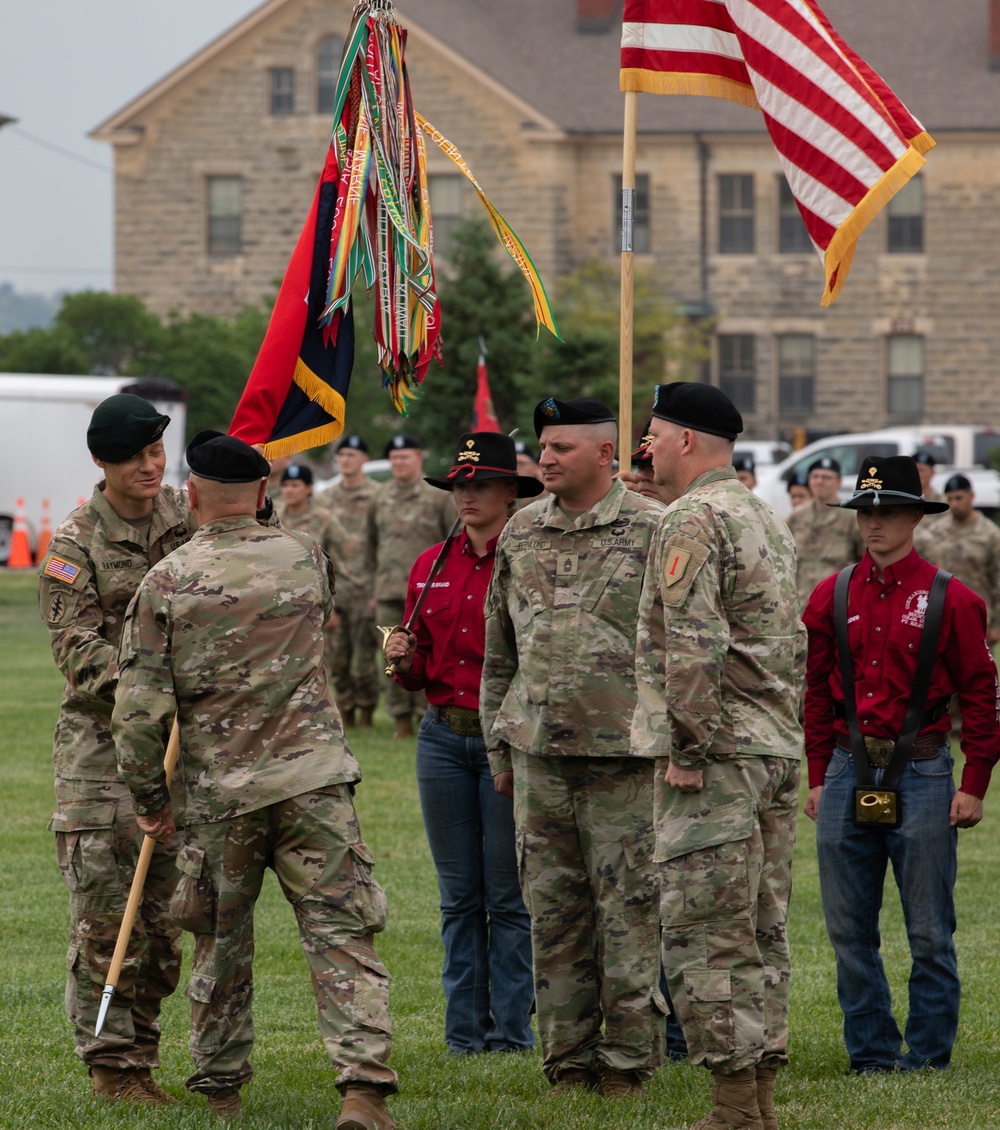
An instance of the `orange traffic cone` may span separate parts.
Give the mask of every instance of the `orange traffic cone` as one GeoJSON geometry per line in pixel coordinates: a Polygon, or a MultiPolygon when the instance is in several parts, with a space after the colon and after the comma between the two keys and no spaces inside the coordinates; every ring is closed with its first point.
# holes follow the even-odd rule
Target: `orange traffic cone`
{"type": "Polygon", "coordinates": [[[28,530],[24,512],[24,499],[18,497],[10,550],[7,564],[8,568],[31,568],[33,564],[28,530]]]}
{"type": "Polygon", "coordinates": [[[48,545],[51,539],[51,527],[49,502],[46,498],[42,500],[42,514],[39,535],[35,553],[35,564],[40,564],[46,553],[48,545]]]}

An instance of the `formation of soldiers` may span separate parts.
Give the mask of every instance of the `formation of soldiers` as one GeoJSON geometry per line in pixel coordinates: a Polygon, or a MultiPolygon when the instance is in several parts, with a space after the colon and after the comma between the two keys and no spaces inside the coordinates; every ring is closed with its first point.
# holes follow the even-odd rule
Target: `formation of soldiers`
{"type": "MultiPolygon", "coordinates": [[[[399,434],[385,447],[392,477],[376,486],[363,473],[369,450],[361,435],[346,435],[335,452],[341,480],[317,497],[310,467],[287,460],[271,465],[236,439],[203,432],[189,445],[189,496],[162,485],[164,417],[141,398],[121,393],[96,409],[87,443],[105,479],[57,531],[40,568],[39,604],[66,687],[55,740],[57,857],[72,898],[67,1007],[96,1095],[139,1104],[176,1103],[157,1083],[160,1001],[178,986],[180,924],[197,935],[191,984],[193,1074],[187,1082],[222,1120],[239,1117],[241,1087],[251,1076],[252,910],[267,859],[296,912],[319,1006],[321,1031],[345,1099],[338,1130],[392,1130],[388,975],[372,944],[387,912],[350,799],[359,774],[343,728],[370,727],[380,691],[397,738],[407,738],[427,701],[382,674],[376,627],[403,624],[409,568],[424,550],[447,537],[456,517],[449,493],[426,485],[419,441],[399,434]],[[153,864],[105,1030],[95,1037],[96,993],[110,961],[143,833],[157,841],[153,864]],[[182,748],[180,777],[168,788],[162,753],[175,715],[182,748]]],[[[556,1092],[578,1087],[633,1100],[664,1057],[664,1021],[672,1006],[659,987],[661,963],[691,1059],[714,1073],[713,1108],[695,1127],[776,1130],[775,1071],[787,1064],[788,952],[786,926],[802,741],[799,704],[805,661],[801,613],[817,583],[864,553],[851,512],[833,508],[842,479],[834,459],[814,462],[787,527],[752,492],[731,461],[741,416],[719,389],[680,382],[659,387],[632,473],[614,474],[616,423],[600,400],[547,398],[534,411],[541,458],[526,448],[518,454],[546,491],[515,512],[499,538],[488,598],[480,711],[496,792],[513,797],[519,877],[531,923],[537,1021],[545,1075],[556,1092]]],[[[927,533],[924,555],[955,573],[987,602],[991,643],[1000,638],[1000,532],[974,510],[971,484],[959,474],[946,484],[947,508],[927,533]]]]}

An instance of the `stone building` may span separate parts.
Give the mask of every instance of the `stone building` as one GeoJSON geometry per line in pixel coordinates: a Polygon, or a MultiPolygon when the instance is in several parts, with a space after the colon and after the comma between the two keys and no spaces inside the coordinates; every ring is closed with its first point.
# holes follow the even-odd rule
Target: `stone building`
{"type": "MultiPolygon", "coordinates": [[[[715,99],[640,95],[637,161],[636,256],[690,316],[714,318],[708,378],[722,385],[743,409],[750,434],[765,437],[798,429],[836,431],[912,422],[1000,422],[1000,260],[1000,69],[1000,0],[879,0],[825,0],[824,9],[843,37],[884,77],[937,141],[924,169],[862,235],[848,283],[834,307],[821,309],[822,268],[807,240],[759,113],[715,99]]],[[[329,136],[333,82],[352,7],[348,0],[269,0],[98,127],[92,135],[114,147],[116,187],[116,288],[140,295],[154,309],[227,313],[274,291],[309,206],[329,136]]],[[[598,0],[398,0],[399,17],[409,33],[407,56],[416,105],[462,152],[495,203],[524,240],[547,283],[590,258],[617,259],[623,97],[617,88],[621,3],[598,0]]],[[[446,254],[449,223],[481,207],[459,173],[432,147],[428,159],[438,253],[446,254]]]]}

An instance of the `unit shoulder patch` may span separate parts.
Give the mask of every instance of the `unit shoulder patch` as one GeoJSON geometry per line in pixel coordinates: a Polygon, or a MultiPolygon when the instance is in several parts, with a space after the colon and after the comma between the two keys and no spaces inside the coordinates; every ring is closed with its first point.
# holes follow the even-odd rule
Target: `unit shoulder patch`
{"type": "Polygon", "coordinates": [[[53,553],[46,562],[41,574],[74,587],[80,579],[83,571],[81,567],[66,559],[53,553]]]}
{"type": "Polygon", "coordinates": [[[704,544],[684,535],[674,534],[669,539],[664,550],[661,577],[661,586],[664,602],[673,605],[681,604],[689,591],[698,573],[709,557],[711,551],[704,544]]]}

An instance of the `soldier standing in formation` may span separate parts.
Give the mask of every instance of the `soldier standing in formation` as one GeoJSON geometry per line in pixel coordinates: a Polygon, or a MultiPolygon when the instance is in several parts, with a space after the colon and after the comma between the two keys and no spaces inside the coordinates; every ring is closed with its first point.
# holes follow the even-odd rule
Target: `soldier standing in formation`
{"type": "Polygon", "coordinates": [[[177,921],[196,934],[192,973],[186,993],[192,1002],[191,1048],[196,1070],[187,1082],[223,1121],[239,1117],[241,1086],[251,1079],[253,912],[267,866],[272,867],[295,913],[310,970],[324,1044],[339,1072],[337,1086],[345,1096],[337,1130],[393,1130],[384,1097],[397,1089],[396,1074],[386,1066],[390,1047],[387,973],[371,942],[386,920],[386,898],[371,874],[372,857],[360,834],[352,798],[361,771],[346,744],[324,668],[322,630],[333,606],[328,560],[308,535],[261,528],[253,516],[264,501],[268,463],[240,440],[210,431],[198,433],[187,449],[190,503],[200,525],[191,541],[151,570],[137,592],[122,631],[119,684],[112,725],[121,777],[128,787],[141,830],[157,840],[173,840],[176,822],[185,832],[177,863],[182,875],[171,908],[177,921]],[[176,711],[181,751],[172,795],[165,785],[162,751],[176,711]]]}
{"type": "Polygon", "coordinates": [[[797,472],[790,477],[787,484],[787,492],[790,503],[793,509],[811,500],[811,495],[808,483],[808,472],[797,472]]]}
{"type": "MultiPolygon", "coordinates": [[[[409,571],[419,554],[446,537],[455,519],[451,499],[423,481],[423,452],[417,440],[397,434],[387,443],[385,455],[390,461],[392,478],[378,487],[368,513],[367,545],[368,575],[374,575],[374,602],[378,623],[387,627],[403,624],[409,571]]],[[[395,724],[394,737],[401,738],[413,735],[413,713],[426,710],[426,697],[406,690],[393,681],[386,686],[385,708],[395,724]]]]}
{"type": "Polygon", "coordinates": [[[602,402],[588,397],[563,402],[551,397],[535,408],[535,430],[541,441],[543,482],[552,495],[517,512],[500,535],[487,603],[486,648],[480,703],[496,790],[513,797],[524,899],[531,917],[537,1017],[545,1075],[557,1089],[598,1086],[607,1097],[636,1096],[661,1060],[665,1007],[657,988],[658,964],[657,884],[652,859],[652,764],[629,750],[628,722],[635,702],[633,635],[646,551],[664,508],[611,478],[616,436],[615,418],[602,402]]]}
{"type": "Polygon", "coordinates": [[[819,582],[846,565],[860,560],[864,548],[853,516],[837,508],[842,476],[839,462],[828,456],[814,461],[808,468],[808,487],[812,499],[794,509],[787,523],[794,537],[797,554],[796,582],[800,612],[804,609],[813,590],[819,582]]]}
{"type": "Polygon", "coordinates": [[[935,470],[938,462],[933,453],[927,450],[919,450],[913,454],[914,463],[916,463],[921,485],[922,496],[927,502],[941,503],[945,501],[942,495],[931,486],[935,470]]]}
{"type": "Polygon", "coordinates": [[[974,494],[971,481],[960,473],[950,477],[945,485],[945,496],[949,512],[919,524],[913,536],[920,556],[951,573],[982,598],[987,608],[987,640],[992,645],[1000,641],[1000,528],[974,508],[974,494]]]}
{"type": "Polygon", "coordinates": [[[658,386],[652,421],[654,474],[677,499],[664,514],[650,549],[638,617],[636,674],[638,702],[632,727],[633,752],[656,757],[655,792],[656,859],[660,866],[663,965],[693,1063],[706,1065],[715,1077],[713,1109],[692,1130],[739,1127],[777,1130],[773,1099],[776,1070],[787,1064],[789,953],[786,930],[802,739],[797,710],[806,636],[797,616],[794,545],[787,529],[769,507],[737,481],[731,454],[743,420],[729,398],[712,386],[680,382],[658,386]]]}
{"type": "Polygon", "coordinates": [[[338,705],[346,726],[370,729],[382,677],[377,662],[375,619],[371,605],[373,598],[372,575],[366,570],[368,515],[377,484],[363,472],[369,450],[362,436],[351,434],[339,441],[336,452],[340,481],[322,493],[317,501],[339,520],[344,535],[339,554],[343,572],[337,576],[338,607],[334,625],[327,633],[327,662],[338,705]]]}
{"type": "Polygon", "coordinates": [[[757,484],[755,469],[755,462],[752,456],[748,454],[733,457],[733,464],[738,481],[751,490],[754,490],[757,484]]]}
{"type": "Polygon", "coordinates": [[[76,1035],[76,1053],[90,1069],[94,1093],[112,1101],[163,1104],[177,1102],[156,1084],[149,1069],[159,1066],[161,1000],[175,990],[180,972],[180,930],[169,917],[169,903],[176,882],[175,845],[169,840],[157,846],[113,1000],[100,1037],[94,1037],[100,999],[95,987],[103,983],[114,951],[142,838],[127,790],[118,777],[110,724],[118,675],[117,651],[126,609],[147,569],[188,540],[196,525],[183,492],[162,484],[166,458],[161,435],[170,420],[147,401],[132,394],[117,394],[96,407],[87,434],[88,448],[104,475],[90,500],[71,514],[55,532],[39,570],[39,602],[57,666],[67,679],[54,744],[56,811],[51,822],[60,868],[71,893],[71,926],[66,1004],[76,1035]]]}
{"type": "MultiPolygon", "coordinates": [[[[534,498],[542,492],[536,477],[518,475],[512,438],[482,431],[461,436],[449,476],[425,481],[451,492],[464,529],[451,543],[412,633],[395,632],[386,643],[385,656],[396,663],[396,678],[409,690],[425,689],[430,705],[417,734],[416,766],[422,814],[438,878],[444,958],[442,981],[446,997],[445,1038],[450,1051],[458,1055],[530,1049],[535,1044],[529,1016],[533,999],[530,922],[518,883],[513,812],[510,798],[496,792],[480,724],[479,697],[485,634],[483,607],[494,564],[496,541],[507,520],[509,504],[517,497],[534,498]]],[[[417,559],[410,574],[407,602],[408,616],[422,593],[442,546],[434,546],[417,559]]]]}

